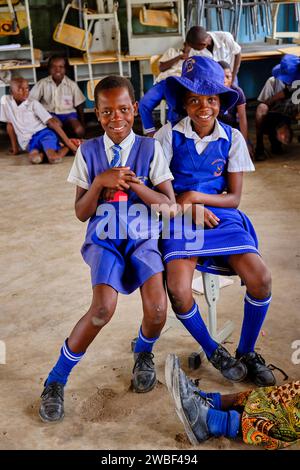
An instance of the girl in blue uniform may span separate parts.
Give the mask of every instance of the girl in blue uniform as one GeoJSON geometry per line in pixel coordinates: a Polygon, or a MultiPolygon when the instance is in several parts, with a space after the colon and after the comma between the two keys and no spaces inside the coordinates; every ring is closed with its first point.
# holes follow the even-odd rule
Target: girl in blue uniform
{"type": "Polygon", "coordinates": [[[118,293],[129,294],[139,287],[141,292],[144,315],[134,353],[133,388],[136,392],[147,392],[155,386],[156,380],[152,349],[165,323],[167,304],[163,281],[163,263],[158,249],[159,225],[148,206],[163,204],[167,207],[176,202],[171,182],[173,178],[159,143],[153,139],[140,137],[133,133],[132,128],[137,108],[131,83],[126,78],[110,76],[104,79],[96,86],[95,95],[96,115],[105,132],[104,136],[86,141],[78,150],[68,180],[77,186],[75,205],[75,211],[78,218],[84,222],[89,219],[85,242],[82,248],[83,259],[90,265],[93,290],[93,298],[89,310],[78,322],[62,347],[60,357],[46,380],[40,408],[40,416],[43,421],[58,421],[64,417],[63,392],[70,372],[83,356],[87,348],[105,324],[109,322],[116,308],[118,293]]]}
{"type": "Polygon", "coordinates": [[[194,222],[190,228],[186,227],[182,237],[176,237],[175,222],[171,222],[171,239],[162,238],[161,247],[166,270],[168,292],[174,312],[178,318],[202,347],[211,363],[228,379],[234,381],[242,381],[246,376],[259,386],[275,385],[274,375],[266,365],[262,356],[256,353],[254,348],[271,300],[271,279],[269,271],[258,252],[257,238],[253,227],[247,216],[238,210],[242,189],[243,172],[254,170],[244,139],[240,132],[216,120],[221,108],[224,112],[236,103],[237,93],[233,90],[224,86],[224,72],[219,64],[208,58],[194,56],[185,61],[181,77],[168,77],[166,87],[169,101],[178,113],[187,116],[172,128],[170,124],[165,125],[155,136],[161,143],[174,177],[173,185],[178,202],[181,206],[192,205],[194,221],[204,207],[204,230],[199,230],[194,222]],[[192,294],[192,281],[195,268],[199,270],[215,274],[238,274],[246,288],[243,325],[235,358],[211,337],[202,319],[192,294]],[[194,240],[189,237],[193,234],[194,240]]]}

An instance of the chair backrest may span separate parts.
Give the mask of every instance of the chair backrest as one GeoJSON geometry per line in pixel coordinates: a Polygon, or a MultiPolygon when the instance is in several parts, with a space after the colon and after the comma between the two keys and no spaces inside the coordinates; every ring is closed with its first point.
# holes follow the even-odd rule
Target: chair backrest
{"type": "Polygon", "coordinates": [[[159,67],[159,61],[162,56],[163,55],[152,55],[150,59],[150,66],[151,72],[155,78],[156,77],[158,76],[160,72],[159,67]]]}
{"type": "Polygon", "coordinates": [[[87,84],[87,96],[90,101],[94,101],[94,89],[101,79],[97,79],[93,80],[89,80],[87,84]]]}

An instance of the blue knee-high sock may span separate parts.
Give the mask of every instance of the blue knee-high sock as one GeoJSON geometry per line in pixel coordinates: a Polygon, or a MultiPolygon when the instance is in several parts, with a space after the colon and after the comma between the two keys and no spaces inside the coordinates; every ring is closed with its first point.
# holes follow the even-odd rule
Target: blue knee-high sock
{"type": "Polygon", "coordinates": [[[201,390],[199,390],[199,394],[204,398],[205,398],[209,399],[212,404],[212,407],[216,410],[221,410],[221,394],[216,392],[217,393],[207,393],[201,390]]]}
{"type": "Polygon", "coordinates": [[[185,327],[202,347],[207,357],[210,358],[211,356],[218,346],[218,343],[214,341],[210,335],[204,322],[201,317],[198,306],[195,302],[191,309],[187,312],[183,314],[179,314],[175,312],[176,316],[182,323],[185,327]]]}
{"type": "Polygon", "coordinates": [[[239,344],[237,350],[239,356],[240,356],[249,352],[253,352],[259,333],[267,313],[272,296],[270,295],[264,299],[257,299],[252,296],[246,291],[244,302],[244,316],[241,333],[239,344]]]}
{"type": "Polygon", "coordinates": [[[152,349],[159,336],[152,338],[145,337],[142,332],[142,326],[139,331],[139,335],[137,340],[135,344],[134,353],[147,352],[152,352],[152,349]]]}
{"type": "Polygon", "coordinates": [[[64,385],[66,385],[69,375],[74,366],[79,362],[82,357],[83,357],[84,353],[75,353],[70,350],[67,344],[67,340],[65,340],[60,352],[60,356],[56,364],[51,371],[44,385],[48,385],[54,382],[58,382],[64,385]]]}
{"type": "Polygon", "coordinates": [[[207,416],[207,424],[210,434],[217,437],[220,436],[224,436],[232,438],[236,438],[239,431],[241,415],[237,411],[233,410],[227,411],[229,412],[216,410],[209,408],[207,416]]]}

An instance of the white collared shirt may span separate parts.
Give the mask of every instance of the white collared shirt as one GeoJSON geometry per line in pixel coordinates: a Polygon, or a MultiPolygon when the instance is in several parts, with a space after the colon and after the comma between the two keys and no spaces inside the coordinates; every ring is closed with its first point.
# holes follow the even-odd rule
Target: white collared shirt
{"type": "Polygon", "coordinates": [[[19,106],[11,95],[5,95],[1,97],[0,106],[0,121],[6,122],[12,124],[17,137],[18,142],[22,150],[25,150],[32,136],[39,131],[47,127],[46,124],[48,120],[52,118],[52,117],[40,103],[33,99],[29,98],[20,104],[19,106]]]}
{"type": "MultiPolygon", "coordinates": [[[[163,182],[174,179],[170,171],[169,166],[165,157],[161,146],[159,142],[155,141],[154,157],[153,158],[150,165],[149,178],[153,185],[156,186],[163,182]]],[[[88,171],[86,163],[82,155],[80,146],[76,153],[73,165],[69,174],[67,181],[87,190],[89,189],[88,176],[88,171]]],[[[131,130],[130,134],[119,144],[121,148],[121,165],[125,166],[135,140],[135,133],[131,130]]],[[[116,144],[104,133],[104,146],[109,165],[114,157],[112,147],[116,144]]]]}
{"type": "Polygon", "coordinates": [[[61,114],[67,114],[76,111],[76,107],[85,102],[85,98],[83,94],[76,83],[65,75],[62,81],[58,86],[50,76],[45,78],[38,81],[31,90],[30,95],[33,98],[41,102],[41,103],[50,113],[61,114]]]}
{"type": "MultiPolygon", "coordinates": [[[[170,76],[181,76],[182,72],[182,67],[184,60],[181,59],[166,71],[160,73],[157,77],[154,83],[158,83],[163,80],[170,76]]],[[[166,62],[182,54],[182,50],[173,48],[169,48],[162,56],[159,60],[160,63],[166,62]]],[[[197,50],[191,48],[189,52],[189,57],[200,55],[201,55],[201,51],[197,50]]]]}
{"type": "Polygon", "coordinates": [[[227,32],[218,31],[214,32],[207,32],[212,38],[214,43],[213,47],[213,51],[211,52],[206,48],[199,51],[199,55],[211,58],[218,62],[222,60],[227,62],[230,66],[232,71],[234,66],[235,56],[241,52],[241,47],[234,39],[231,33],[227,32]]]}
{"type": "MultiPolygon", "coordinates": [[[[244,172],[255,171],[244,137],[239,130],[232,128],[232,143],[229,151],[227,172],[244,172]]],[[[220,138],[228,139],[227,135],[216,118],[214,131],[209,135],[202,138],[193,130],[190,117],[186,117],[176,124],[173,129],[184,134],[188,138],[194,140],[197,153],[198,153],[200,159],[202,153],[210,142],[218,140],[220,138]]],[[[155,135],[155,137],[161,144],[169,165],[173,156],[172,139],[172,127],[170,123],[166,123],[155,135]]]]}

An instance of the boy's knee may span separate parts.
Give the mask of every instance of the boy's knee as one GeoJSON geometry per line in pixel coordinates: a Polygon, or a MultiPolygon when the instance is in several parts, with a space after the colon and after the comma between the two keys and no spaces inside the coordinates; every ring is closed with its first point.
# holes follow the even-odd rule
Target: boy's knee
{"type": "Polygon", "coordinates": [[[151,308],[147,308],[147,313],[146,315],[147,319],[151,321],[152,325],[160,325],[165,323],[167,316],[167,308],[166,304],[159,302],[155,302],[149,307],[151,308]]]}
{"type": "Polygon", "coordinates": [[[110,320],[114,312],[114,310],[111,306],[107,305],[93,305],[90,310],[90,314],[91,322],[95,327],[101,328],[107,324],[110,320]]]}

